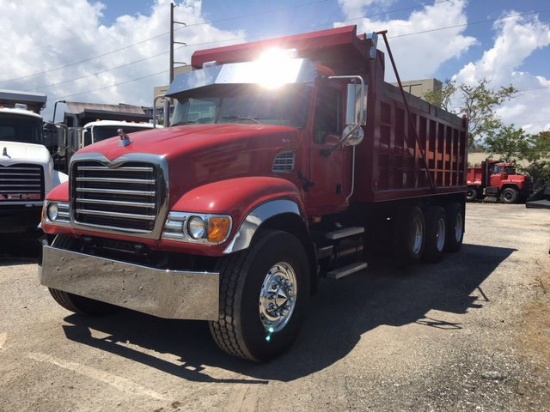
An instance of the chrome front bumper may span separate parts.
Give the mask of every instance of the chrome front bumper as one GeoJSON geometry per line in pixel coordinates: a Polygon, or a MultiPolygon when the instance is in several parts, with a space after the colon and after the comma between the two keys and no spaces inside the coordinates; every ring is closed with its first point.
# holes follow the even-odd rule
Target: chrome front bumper
{"type": "Polygon", "coordinates": [[[92,256],[44,245],[40,278],[41,285],[119,306],[163,318],[176,319],[219,320],[219,273],[163,270],[92,256]]]}

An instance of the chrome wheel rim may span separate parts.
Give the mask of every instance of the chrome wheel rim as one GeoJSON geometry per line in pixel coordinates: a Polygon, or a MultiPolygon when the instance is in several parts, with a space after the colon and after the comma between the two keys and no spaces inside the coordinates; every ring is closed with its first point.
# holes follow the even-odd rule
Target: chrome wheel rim
{"type": "Polygon", "coordinates": [[[463,221],[462,214],[458,213],[457,212],[454,231],[455,233],[455,238],[456,242],[460,242],[462,238],[463,234],[463,221]]]}
{"type": "Polygon", "coordinates": [[[260,292],[259,303],[259,312],[261,321],[266,331],[270,333],[277,332],[283,329],[288,323],[292,315],[296,305],[297,291],[297,279],[295,271],[290,264],[283,262],[279,262],[271,267],[265,278],[260,292]]]}
{"type": "Polygon", "coordinates": [[[424,235],[422,221],[418,218],[414,220],[415,229],[413,243],[413,248],[412,250],[415,255],[417,255],[421,252],[422,248],[424,235]]]}
{"type": "Polygon", "coordinates": [[[439,219],[438,218],[437,227],[436,242],[436,246],[438,251],[442,251],[444,249],[445,243],[445,221],[443,218],[439,219]]]}

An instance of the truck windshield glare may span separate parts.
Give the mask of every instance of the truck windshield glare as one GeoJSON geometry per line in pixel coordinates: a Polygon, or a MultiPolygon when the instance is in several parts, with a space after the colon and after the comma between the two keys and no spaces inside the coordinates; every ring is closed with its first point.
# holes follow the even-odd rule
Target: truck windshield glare
{"type": "Polygon", "coordinates": [[[198,124],[231,123],[284,125],[299,128],[304,127],[306,120],[312,88],[296,85],[275,90],[269,90],[256,87],[220,87],[210,89],[208,93],[198,94],[192,97],[184,97],[178,99],[172,120],[172,126],[187,124],[198,124]]]}
{"type": "Polygon", "coordinates": [[[10,114],[0,114],[0,141],[8,141],[26,143],[42,144],[42,121],[38,118],[34,119],[27,116],[21,116],[10,114]]]}

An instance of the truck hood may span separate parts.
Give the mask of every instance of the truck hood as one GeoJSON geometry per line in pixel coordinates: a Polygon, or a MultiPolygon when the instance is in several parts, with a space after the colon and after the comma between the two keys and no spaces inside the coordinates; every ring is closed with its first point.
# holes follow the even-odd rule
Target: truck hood
{"type": "MultiPolygon", "coordinates": [[[[293,127],[259,124],[215,124],[213,125],[186,125],[140,132],[128,135],[131,143],[125,147],[120,144],[120,137],[112,138],[86,147],[78,151],[78,157],[96,154],[100,154],[112,162],[123,156],[131,154],[153,154],[166,159],[169,166],[171,200],[176,201],[179,196],[191,189],[205,183],[246,176],[273,176],[272,167],[276,153],[298,150],[300,131],[293,127]]],[[[288,172],[284,177],[288,179],[288,172]]]]}
{"type": "Polygon", "coordinates": [[[258,138],[271,140],[275,136],[281,136],[281,141],[297,135],[297,130],[293,127],[258,124],[251,125],[245,124],[216,124],[212,125],[188,125],[142,131],[138,134],[132,133],[128,134],[131,144],[125,147],[120,144],[120,138],[116,137],[91,145],[79,150],[78,154],[95,153],[100,153],[111,161],[130,153],[143,153],[154,154],[171,159],[207,148],[219,148],[223,145],[231,147],[232,143],[242,142],[253,139],[258,143],[258,138]]]}
{"type": "Polygon", "coordinates": [[[17,163],[28,163],[48,165],[50,159],[50,155],[46,147],[42,145],[36,144],[5,141],[0,141],[0,164],[5,166],[17,163]]]}

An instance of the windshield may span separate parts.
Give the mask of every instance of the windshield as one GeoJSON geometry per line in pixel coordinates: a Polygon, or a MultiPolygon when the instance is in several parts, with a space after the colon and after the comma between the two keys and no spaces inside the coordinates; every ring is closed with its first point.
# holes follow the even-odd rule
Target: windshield
{"type": "Polygon", "coordinates": [[[305,126],[309,106],[311,87],[294,85],[273,90],[249,85],[218,86],[192,91],[193,96],[179,97],[174,113],[171,125],[174,126],[184,124],[245,123],[250,124],[257,123],[262,124],[283,125],[300,128],[305,126]]]}
{"type": "Polygon", "coordinates": [[[118,136],[118,130],[122,129],[126,134],[146,130],[151,128],[147,128],[136,126],[128,126],[94,126],[93,129],[94,139],[94,143],[113,137],[118,136]]]}
{"type": "Polygon", "coordinates": [[[4,113],[0,113],[0,141],[7,141],[39,144],[43,144],[42,125],[42,121],[38,118],[20,115],[4,113]]]}

